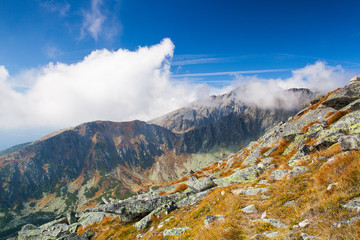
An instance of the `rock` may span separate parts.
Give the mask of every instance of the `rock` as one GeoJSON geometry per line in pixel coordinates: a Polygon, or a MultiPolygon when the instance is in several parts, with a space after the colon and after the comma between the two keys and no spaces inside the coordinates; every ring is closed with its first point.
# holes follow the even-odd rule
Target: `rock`
{"type": "Polygon", "coordinates": [[[118,215],[109,213],[101,212],[86,212],[88,213],[84,213],[78,221],[78,222],[84,227],[91,225],[91,224],[101,222],[104,218],[106,216],[116,217],[118,215]]]}
{"type": "Polygon", "coordinates": [[[264,211],[261,216],[261,219],[265,219],[267,215],[266,211],[264,211]]]}
{"type": "Polygon", "coordinates": [[[94,235],[95,237],[95,233],[92,229],[88,229],[88,231],[87,229],[83,235],[84,236],[88,239],[91,239],[94,235]]]}
{"type": "Polygon", "coordinates": [[[284,178],[290,171],[291,170],[275,170],[271,173],[270,177],[276,180],[280,180],[284,178]]]}
{"type": "Polygon", "coordinates": [[[215,184],[219,186],[227,186],[231,184],[238,183],[252,182],[253,181],[258,177],[259,173],[259,172],[256,166],[252,166],[252,167],[245,168],[237,171],[231,175],[223,178],[215,179],[214,180],[215,184]]]}
{"type": "Polygon", "coordinates": [[[262,193],[261,198],[262,200],[266,200],[266,199],[270,198],[270,196],[263,194],[262,193]]]}
{"type": "Polygon", "coordinates": [[[307,219],[305,219],[305,220],[299,223],[298,222],[299,227],[303,228],[307,227],[310,223],[311,222],[307,219]]]}
{"type": "Polygon", "coordinates": [[[340,221],[333,225],[334,227],[338,227],[339,228],[344,225],[350,225],[359,220],[360,220],[360,216],[354,216],[356,217],[352,217],[351,219],[343,221],[340,221]]]}
{"type": "Polygon", "coordinates": [[[285,206],[289,206],[289,207],[293,205],[294,201],[295,200],[292,200],[287,202],[283,205],[285,206]]]}
{"type": "Polygon", "coordinates": [[[177,228],[178,227],[171,229],[165,229],[163,233],[163,236],[172,236],[181,235],[185,233],[185,232],[191,228],[187,227],[179,227],[177,228]]]}
{"type": "Polygon", "coordinates": [[[358,97],[352,97],[342,96],[340,97],[329,99],[323,102],[322,105],[328,107],[335,108],[333,109],[339,110],[358,99],[358,97]]]}
{"type": "Polygon", "coordinates": [[[253,220],[250,222],[264,222],[269,224],[275,227],[280,228],[288,228],[288,225],[287,225],[283,223],[279,220],[275,219],[268,219],[265,218],[261,219],[253,220]]]}
{"type": "Polygon", "coordinates": [[[350,79],[350,84],[352,84],[360,82],[360,77],[358,76],[354,76],[354,77],[350,79]]]}
{"type": "Polygon", "coordinates": [[[333,184],[329,184],[327,188],[327,191],[331,191],[339,184],[337,183],[331,183],[333,184]]]}
{"type": "Polygon", "coordinates": [[[248,213],[256,213],[257,211],[257,210],[254,204],[252,204],[246,207],[241,209],[243,212],[248,213]]]}
{"type": "Polygon", "coordinates": [[[265,235],[266,237],[271,238],[279,236],[279,232],[271,232],[273,233],[269,233],[265,235]]]}
{"type": "Polygon", "coordinates": [[[222,191],[221,192],[222,197],[224,194],[225,196],[225,191],[224,190],[222,191]]]}
{"type": "Polygon", "coordinates": [[[203,177],[205,178],[197,179],[190,178],[188,182],[188,185],[190,189],[195,190],[195,192],[201,192],[207,190],[216,186],[216,185],[213,180],[209,177],[203,177]]]}
{"type": "Polygon", "coordinates": [[[360,198],[355,198],[357,199],[354,199],[345,204],[342,205],[342,207],[344,207],[346,209],[354,211],[360,211],[360,198]]]}
{"type": "Polygon", "coordinates": [[[135,237],[138,239],[142,238],[144,236],[141,234],[139,234],[135,237]]]}
{"type": "Polygon", "coordinates": [[[167,222],[173,219],[175,219],[173,216],[164,220],[166,221],[164,222],[167,222]]]}
{"type": "MultiPolygon", "coordinates": [[[[90,212],[96,213],[94,212],[103,213],[101,214],[107,213],[111,214],[112,213],[116,216],[120,217],[121,220],[125,222],[130,222],[138,218],[144,217],[154,210],[159,208],[164,205],[171,203],[176,203],[190,195],[194,193],[191,192],[178,193],[169,195],[162,196],[154,195],[150,195],[145,199],[139,199],[136,197],[129,198],[121,201],[113,202],[92,208],[87,209],[83,212],[87,213],[90,212]]],[[[83,220],[82,222],[80,218],[79,223],[80,221],[82,225],[83,220]]]]}
{"type": "Polygon", "coordinates": [[[157,226],[157,229],[159,229],[163,227],[164,227],[165,223],[166,222],[162,222],[158,224],[160,225],[157,226]]]}
{"type": "Polygon", "coordinates": [[[351,134],[353,135],[342,136],[339,140],[340,146],[342,151],[355,150],[359,150],[360,148],[360,134],[351,134]]]}
{"type": "Polygon", "coordinates": [[[235,189],[231,191],[233,194],[237,195],[241,194],[250,195],[255,195],[259,193],[268,191],[268,188],[266,187],[264,188],[257,188],[241,189],[235,189]]]}
{"type": "Polygon", "coordinates": [[[213,222],[218,221],[224,221],[224,216],[222,215],[209,215],[205,217],[204,222],[204,226],[206,227],[210,226],[213,222]]]}
{"type": "Polygon", "coordinates": [[[190,196],[184,198],[176,203],[175,204],[177,208],[182,207],[192,205],[198,202],[204,198],[208,195],[209,189],[208,191],[200,192],[195,194],[189,195],[190,196]]]}
{"type": "Polygon", "coordinates": [[[73,224],[73,223],[77,222],[77,219],[75,215],[75,212],[71,211],[69,212],[67,212],[66,215],[67,221],[69,225],[73,224]]]}
{"type": "Polygon", "coordinates": [[[60,238],[57,238],[57,240],[88,240],[91,238],[88,238],[82,235],[79,235],[75,233],[72,233],[70,234],[60,238]]]}
{"type": "Polygon", "coordinates": [[[304,232],[299,235],[301,236],[303,240],[314,240],[319,239],[317,237],[313,236],[310,235],[304,232]]]}

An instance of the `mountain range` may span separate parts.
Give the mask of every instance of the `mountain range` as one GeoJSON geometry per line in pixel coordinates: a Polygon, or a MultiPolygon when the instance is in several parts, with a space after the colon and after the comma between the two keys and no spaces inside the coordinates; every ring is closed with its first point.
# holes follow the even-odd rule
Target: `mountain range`
{"type": "Polygon", "coordinates": [[[273,126],[293,115],[311,100],[316,95],[308,89],[291,89],[286,92],[289,96],[297,99],[297,104],[290,109],[283,108],[279,98],[279,105],[272,108],[244,104],[238,97],[239,91],[235,90],[219,96],[213,96],[206,100],[197,102],[148,122],[139,121],[121,122],[100,121],[85,123],[75,127],[61,130],[50,134],[34,142],[21,144],[0,152],[0,214],[1,236],[9,235],[26,223],[36,223],[45,222],[52,218],[69,210],[78,211],[94,206],[105,199],[125,199],[137,193],[159,188],[187,174],[224,159],[229,155],[246,146],[249,142],[257,139],[273,126]]]}

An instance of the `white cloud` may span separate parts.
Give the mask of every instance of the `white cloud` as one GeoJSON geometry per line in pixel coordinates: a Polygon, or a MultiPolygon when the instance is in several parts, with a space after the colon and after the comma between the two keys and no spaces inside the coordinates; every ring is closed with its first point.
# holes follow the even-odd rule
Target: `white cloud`
{"type": "Polygon", "coordinates": [[[223,89],[222,92],[226,92],[232,89],[236,89],[238,101],[239,100],[249,105],[254,104],[261,107],[270,108],[284,107],[290,109],[297,105],[297,97],[284,91],[293,88],[307,88],[313,91],[323,93],[333,90],[338,87],[344,86],[348,82],[351,77],[350,73],[346,73],[341,66],[329,66],[324,62],[319,61],[314,64],[305,66],[304,68],[292,71],[292,76],[285,79],[277,78],[279,79],[263,79],[256,76],[238,76],[236,81],[235,81],[229,86],[223,89]]]}
{"type": "MultiPolygon", "coordinates": [[[[135,51],[120,49],[116,51],[100,50],[94,51],[80,62],[73,64],[51,63],[41,69],[25,72],[22,76],[31,78],[29,89],[23,93],[16,92],[12,87],[11,78],[4,67],[0,67],[0,106],[2,110],[2,116],[0,120],[0,128],[37,127],[54,127],[58,128],[72,126],[86,121],[103,120],[123,121],[136,119],[147,120],[187,104],[198,98],[197,96],[203,92],[201,86],[194,87],[183,83],[170,81],[169,60],[173,54],[174,46],[170,39],[164,39],[161,43],[150,47],[142,47],[135,51]]],[[[18,77],[17,81],[22,80],[18,77]]]]}
{"type": "Polygon", "coordinates": [[[90,34],[93,39],[97,40],[100,33],[103,32],[107,35],[109,34],[108,31],[104,31],[104,24],[107,19],[107,16],[102,12],[101,7],[103,3],[103,0],[91,0],[91,9],[88,11],[84,11],[83,14],[83,21],[81,31],[81,38],[84,38],[86,34],[90,34]]]}

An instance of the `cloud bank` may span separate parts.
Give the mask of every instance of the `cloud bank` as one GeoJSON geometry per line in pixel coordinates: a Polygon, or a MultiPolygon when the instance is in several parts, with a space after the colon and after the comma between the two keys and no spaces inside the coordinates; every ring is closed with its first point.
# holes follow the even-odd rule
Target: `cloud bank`
{"type": "Polygon", "coordinates": [[[174,50],[174,45],[170,39],[164,39],[159,44],[149,47],[140,47],[135,51],[120,49],[116,51],[110,51],[105,49],[94,51],[82,60],[74,64],[52,63],[39,69],[32,69],[15,77],[11,77],[4,66],[0,66],[0,105],[1,111],[0,130],[9,129],[43,128],[54,129],[74,126],[83,122],[99,120],[125,121],[134,119],[149,120],[198,100],[203,102],[210,94],[220,94],[236,88],[238,99],[247,104],[253,104],[263,107],[277,107],[280,100],[285,103],[285,107],[292,108],[294,101],[283,91],[292,88],[308,88],[323,92],[329,91],[339,86],[345,85],[350,77],[340,66],[332,67],[323,62],[319,62],[294,71],[291,77],[284,79],[264,79],[254,76],[237,75],[232,84],[222,89],[215,89],[205,84],[190,83],[177,78],[173,80],[170,70],[171,61],[174,50]],[[26,86],[26,90],[17,90],[26,86]]]}
{"type": "Polygon", "coordinates": [[[31,71],[27,74],[21,74],[31,79],[29,89],[23,93],[13,90],[9,75],[4,66],[0,67],[0,105],[1,109],[0,128],[37,127],[66,127],[75,125],[86,121],[105,120],[121,121],[137,119],[147,120],[187,104],[196,99],[204,92],[200,85],[195,87],[182,83],[170,81],[170,64],[169,59],[173,56],[174,46],[170,39],[164,39],[161,43],[150,47],[141,47],[135,51],[120,49],[116,51],[100,50],[94,51],[80,62],[74,64],[52,63],[36,71],[31,71]]]}
{"type": "Polygon", "coordinates": [[[319,61],[314,64],[305,66],[304,68],[292,71],[292,76],[285,79],[265,79],[254,76],[245,76],[241,75],[237,76],[235,81],[229,86],[221,90],[225,92],[235,89],[237,100],[249,105],[255,105],[264,108],[281,108],[292,109],[298,106],[298,96],[295,95],[286,90],[293,88],[306,88],[321,94],[325,93],[347,84],[352,76],[351,73],[347,73],[341,66],[328,66],[325,62],[319,61]]]}

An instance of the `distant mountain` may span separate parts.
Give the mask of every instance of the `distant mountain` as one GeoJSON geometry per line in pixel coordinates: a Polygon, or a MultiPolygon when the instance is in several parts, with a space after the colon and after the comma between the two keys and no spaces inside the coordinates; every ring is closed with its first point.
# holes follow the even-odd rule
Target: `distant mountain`
{"type": "Polygon", "coordinates": [[[0,224],[6,223],[5,231],[22,224],[20,219],[27,215],[42,212],[59,214],[70,209],[81,209],[88,206],[93,206],[103,198],[125,198],[137,191],[143,191],[155,186],[178,178],[191,170],[196,170],[221,159],[226,147],[235,145],[238,149],[260,136],[273,125],[286,119],[300,109],[303,99],[309,100],[314,96],[308,89],[289,91],[299,97],[299,104],[294,110],[274,109],[266,109],[254,106],[247,106],[236,99],[236,91],[219,96],[212,96],[208,102],[196,103],[163,116],[148,123],[140,121],[118,122],[101,121],[85,123],[73,128],[64,129],[48,135],[34,142],[16,146],[0,153],[0,206],[9,218],[0,219],[0,224]]]}

